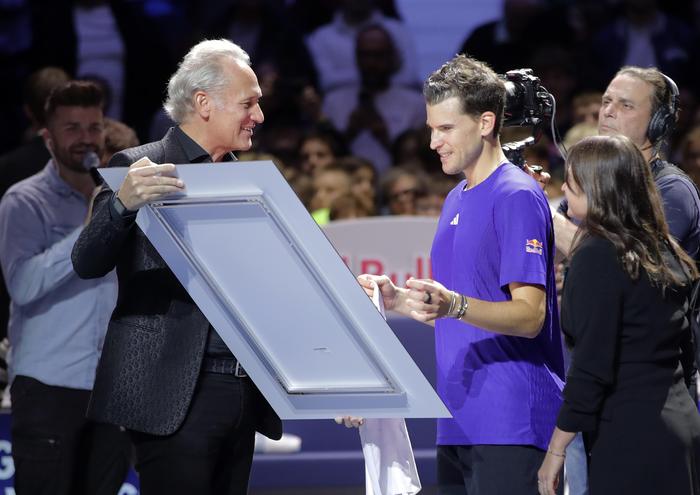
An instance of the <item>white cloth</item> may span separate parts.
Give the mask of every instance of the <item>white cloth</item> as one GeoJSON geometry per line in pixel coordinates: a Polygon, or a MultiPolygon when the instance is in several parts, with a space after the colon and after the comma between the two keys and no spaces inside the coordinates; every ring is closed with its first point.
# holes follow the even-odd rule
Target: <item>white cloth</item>
{"type": "MultiPolygon", "coordinates": [[[[404,418],[389,418],[387,419],[366,419],[359,429],[365,461],[366,489],[366,495],[414,495],[421,491],[421,485],[417,470],[410,440],[404,418]]],[[[384,310],[383,303],[378,286],[374,283],[373,302],[384,317],[384,310]]]]}

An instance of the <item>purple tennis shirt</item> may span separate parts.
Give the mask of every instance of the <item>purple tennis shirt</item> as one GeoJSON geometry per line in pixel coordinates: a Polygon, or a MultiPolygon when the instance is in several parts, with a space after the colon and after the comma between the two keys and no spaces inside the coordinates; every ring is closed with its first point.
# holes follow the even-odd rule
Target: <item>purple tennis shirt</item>
{"type": "Polygon", "coordinates": [[[553,232],[549,207],[543,192],[532,178],[510,163],[504,163],[484,181],[467,191],[464,180],[450,192],[443,207],[431,253],[434,278],[450,289],[481,300],[497,302],[511,300],[508,288],[509,283],[536,284],[546,289],[546,318],[540,334],[534,339],[501,335],[452,319],[437,319],[435,331],[438,393],[452,413],[453,419],[438,419],[437,443],[441,445],[467,445],[492,444],[532,445],[546,450],[561,402],[564,372],[553,265],[553,232]]]}

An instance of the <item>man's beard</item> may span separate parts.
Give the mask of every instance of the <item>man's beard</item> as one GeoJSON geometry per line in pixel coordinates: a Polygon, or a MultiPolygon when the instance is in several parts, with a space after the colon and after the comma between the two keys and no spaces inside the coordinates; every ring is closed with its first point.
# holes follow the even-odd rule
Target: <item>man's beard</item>
{"type": "Polygon", "coordinates": [[[73,152],[70,149],[57,151],[55,154],[58,161],[61,165],[73,172],[78,173],[89,173],[88,169],[84,164],[85,157],[91,150],[99,155],[99,150],[93,147],[87,147],[84,152],[79,153],[73,152]]]}

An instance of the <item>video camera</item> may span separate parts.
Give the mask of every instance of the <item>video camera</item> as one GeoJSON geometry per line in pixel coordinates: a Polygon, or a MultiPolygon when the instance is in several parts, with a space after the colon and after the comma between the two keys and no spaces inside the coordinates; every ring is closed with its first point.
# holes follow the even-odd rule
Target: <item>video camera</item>
{"type": "MultiPolygon", "coordinates": [[[[509,71],[499,77],[505,80],[504,84],[506,88],[506,100],[503,125],[506,127],[511,126],[533,126],[532,136],[524,140],[512,143],[507,143],[502,146],[507,158],[516,165],[525,168],[525,161],[523,157],[523,150],[536,142],[540,135],[540,125],[547,122],[553,124],[553,117],[556,107],[554,96],[542,86],[539,78],[533,75],[532,70],[528,68],[509,71]]],[[[542,167],[530,166],[537,171],[541,171],[542,167]]]]}
{"type": "Polygon", "coordinates": [[[551,119],[553,112],[553,96],[540,84],[540,79],[532,74],[532,69],[510,70],[501,78],[505,79],[506,95],[506,103],[504,111],[504,126],[520,126],[539,125],[544,119],[551,119]]]}

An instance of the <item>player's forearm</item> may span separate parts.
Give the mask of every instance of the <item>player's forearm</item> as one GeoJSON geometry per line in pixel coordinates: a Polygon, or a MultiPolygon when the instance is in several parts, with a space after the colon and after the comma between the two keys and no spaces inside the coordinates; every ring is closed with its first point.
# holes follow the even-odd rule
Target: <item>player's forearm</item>
{"type": "Polygon", "coordinates": [[[535,305],[523,300],[516,300],[497,302],[491,302],[467,297],[468,307],[460,321],[497,333],[505,335],[532,338],[536,337],[542,329],[545,317],[545,306],[535,305]]]}

